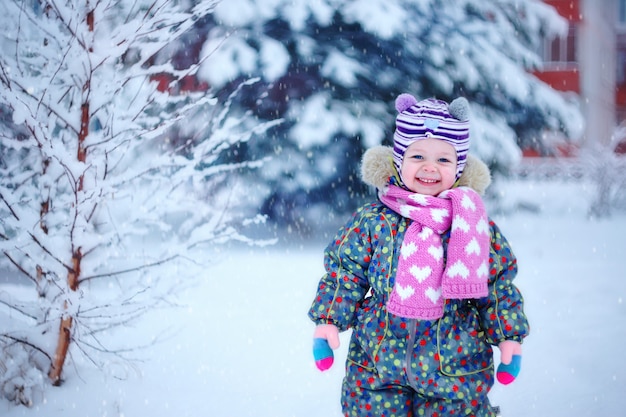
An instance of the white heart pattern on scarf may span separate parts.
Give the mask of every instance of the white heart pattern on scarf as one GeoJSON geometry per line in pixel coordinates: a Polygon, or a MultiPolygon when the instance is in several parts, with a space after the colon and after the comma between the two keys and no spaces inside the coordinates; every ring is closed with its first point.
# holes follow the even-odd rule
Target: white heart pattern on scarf
{"type": "Polygon", "coordinates": [[[439,246],[430,246],[428,250],[428,253],[434,258],[438,261],[440,261],[443,256],[443,248],[440,244],[439,246]]]}
{"type": "Polygon", "coordinates": [[[452,278],[456,276],[460,276],[465,279],[468,277],[470,272],[464,263],[460,260],[459,260],[447,269],[447,275],[452,278]]]}
{"type": "Polygon", "coordinates": [[[449,215],[449,211],[446,209],[432,209],[430,211],[431,213],[431,217],[434,221],[438,223],[442,223],[444,219],[445,218],[449,215]]]}
{"type": "Polygon", "coordinates": [[[487,235],[489,234],[489,226],[488,222],[481,218],[479,222],[477,223],[476,227],[476,231],[479,233],[487,235]]]}
{"type": "Polygon", "coordinates": [[[432,229],[428,228],[423,228],[423,230],[417,234],[418,237],[424,241],[425,241],[430,238],[430,236],[434,234],[434,232],[432,229]]]}
{"type": "Polygon", "coordinates": [[[427,206],[428,204],[428,198],[426,195],[418,194],[412,194],[409,196],[409,200],[410,199],[418,204],[423,206],[427,206]]]}
{"type": "Polygon", "coordinates": [[[405,204],[400,207],[402,217],[410,217],[413,210],[415,210],[415,208],[405,204]]]}
{"type": "Polygon", "coordinates": [[[464,218],[458,215],[456,217],[455,215],[455,220],[452,224],[452,231],[461,230],[467,233],[470,231],[470,226],[464,218]]]}
{"type": "Polygon", "coordinates": [[[414,265],[410,267],[410,271],[411,275],[420,283],[421,283],[426,279],[429,277],[432,272],[432,268],[428,266],[424,267],[418,267],[414,265]]]}
{"type": "Polygon", "coordinates": [[[403,287],[399,284],[397,285],[396,286],[396,291],[402,300],[405,300],[410,297],[414,294],[414,290],[415,289],[410,286],[403,287]]]}
{"type": "Polygon", "coordinates": [[[481,277],[487,277],[489,272],[488,266],[486,262],[483,262],[477,270],[477,275],[481,277]]]}
{"type": "Polygon", "coordinates": [[[436,305],[438,301],[441,296],[441,289],[436,290],[431,287],[430,287],[425,291],[425,295],[436,305]]]}
{"type": "Polygon", "coordinates": [[[418,250],[417,245],[413,242],[409,242],[411,243],[404,242],[402,246],[401,247],[401,253],[403,258],[406,259],[410,257],[412,255],[418,250]]]}
{"type": "Polygon", "coordinates": [[[471,254],[480,255],[481,252],[479,243],[478,242],[475,237],[466,245],[465,252],[469,255],[471,254]]]}
{"type": "Polygon", "coordinates": [[[462,199],[461,202],[462,207],[466,209],[469,209],[473,211],[476,211],[476,206],[475,204],[467,194],[465,194],[462,199]]]}

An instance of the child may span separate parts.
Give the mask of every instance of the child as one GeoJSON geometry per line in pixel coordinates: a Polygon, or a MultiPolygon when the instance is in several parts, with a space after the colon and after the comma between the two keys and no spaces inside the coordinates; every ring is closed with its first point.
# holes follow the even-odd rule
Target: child
{"type": "MultiPolygon", "coordinates": [[[[315,342],[326,341],[333,350],[339,347],[339,332],[352,328],[341,401],[344,416],[496,416],[496,410],[491,406],[487,395],[494,382],[493,346],[499,346],[503,365],[521,359],[521,341],[529,332],[520,292],[512,283],[517,271],[516,259],[498,227],[488,219],[480,195],[491,181],[486,166],[468,155],[469,143],[468,102],[461,97],[451,103],[430,99],[419,102],[411,95],[403,94],[396,99],[397,118],[392,155],[384,146],[370,150],[364,156],[362,171],[364,181],[378,188],[379,199],[358,209],[325,250],[325,274],[321,280],[309,316],[317,325],[314,334],[315,342]]],[[[519,365],[509,373],[503,372],[503,383],[511,382],[519,370],[519,365]]]]}

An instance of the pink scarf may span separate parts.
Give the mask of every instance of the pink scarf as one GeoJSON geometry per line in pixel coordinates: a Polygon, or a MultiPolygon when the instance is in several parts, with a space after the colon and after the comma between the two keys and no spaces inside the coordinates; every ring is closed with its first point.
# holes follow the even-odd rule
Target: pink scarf
{"type": "Polygon", "coordinates": [[[488,219],[480,196],[472,188],[460,187],[444,191],[436,197],[413,193],[392,184],[378,194],[384,204],[399,214],[412,220],[404,236],[393,290],[387,304],[387,310],[398,316],[428,320],[440,318],[443,314],[444,299],[459,299],[480,298],[488,295],[489,251],[490,240],[488,219]],[[451,228],[446,264],[444,270],[442,239],[441,235],[451,228]]]}

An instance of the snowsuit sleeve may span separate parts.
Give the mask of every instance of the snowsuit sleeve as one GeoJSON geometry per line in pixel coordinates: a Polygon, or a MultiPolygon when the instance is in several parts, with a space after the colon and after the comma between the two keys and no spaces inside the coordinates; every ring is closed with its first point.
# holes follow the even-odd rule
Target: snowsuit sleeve
{"type": "Polygon", "coordinates": [[[324,261],[325,273],[318,285],[316,296],[309,311],[309,317],[317,324],[334,324],[342,331],[346,330],[354,325],[357,312],[369,289],[367,273],[371,252],[371,240],[369,236],[370,223],[375,215],[371,210],[372,205],[360,208],[344,226],[340,228],[335,238],[326,248],[324,254],[324,261]]]}
{"type": "Polygon", "coordinates": [[[476,300],[476,305],[479,312],[480,318],[488,343],[496,345],[505,340],[512,340],[520,342],[529,334],[529,325],[523,310],[523,298],[519,290],[513,283],[517,273],[517,260],[508,242],[495,223],[490,221],[491,233],[489,296],[476,300]]]}

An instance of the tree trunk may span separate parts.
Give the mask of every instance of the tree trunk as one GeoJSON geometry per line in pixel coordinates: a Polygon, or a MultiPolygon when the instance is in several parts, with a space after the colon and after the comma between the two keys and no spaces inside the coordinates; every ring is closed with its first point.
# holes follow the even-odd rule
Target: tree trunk
{"type": "Polygon", "coordinates": [[[48,376],[54,386],[58,386],[62,384],[61,375],[69,347],[70,341],[70,336],[73,320],[72,316],[66,316],[61,319],[58,342],[57,341],[57,346],[49,372],[48,376]]]}
{"type": "MultiPolygon", "coordinates": [[[[63,368],[67,355],[71,339],[71,334],[73,322],[73,317],[70,315],[65,315],[61,318],[57,346],[48,375],[53,385],[58,386],[62,384],[61,376],[63,368]]],[[[76,291],[78,288],[78,278],[80,274],[80,269],[82,257],[80,247],[74,253],[72,257],[72,263],[73,269],[68,272],[68,286],[70,291],[76,291]]],[[[68,310],[67,300],[64,304],[64,309],[68,310]]]]}
{"type": "MultiPolygon", "coordinates": [[[[61,376],[71,341],[71,337],[73,322],[73,317],[69,314],[64,314],[60,323],[57,345],[48,376],[54,386],[60,386],[62,382],[61,376]]],[[[77,156],[77,160],[81,162],[86,162],[86,149],[84,143],[89,133],[90,111],[90,105],[87,98],[81,105],[80,124],[80,129],[78,137],[77,156]]],[[[72,269],[68,271],[67,280],[69,291],[76,291],[78,288],[82,257],[81,249],[79,246],[72,254],[72,269]]],[[[86,22],[91,33],[94,29],[94,19],[93,10],[87,13],[86,22]]],[[[77,192],[83,191],[84,177],[82,174],[78,179],[77,192]]],[[[90,81],[88,77],[83,86],[83,93],[89,92],[90,87],[90,81]]],[[[68,310],[67,300],[64,304],[64,310],[68,310]]],[[[87,93],[83,97],[90,97],[87,93]]],[[[90,47],[89,52],[92,51],[90,47]]]]}

